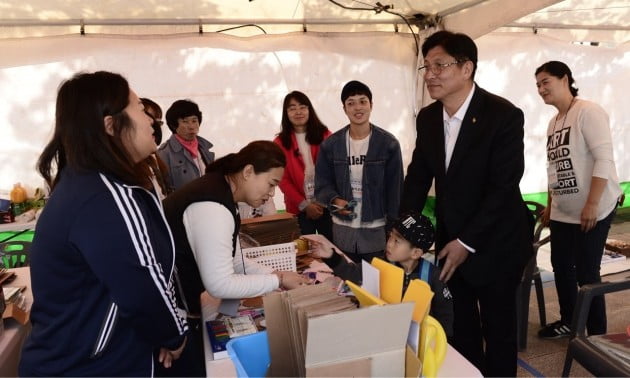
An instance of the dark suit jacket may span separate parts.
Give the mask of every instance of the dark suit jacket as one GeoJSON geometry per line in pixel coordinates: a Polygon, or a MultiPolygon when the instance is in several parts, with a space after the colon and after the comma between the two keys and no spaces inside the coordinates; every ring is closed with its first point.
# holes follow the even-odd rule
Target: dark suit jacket
{"type": "Polygon", "coordinates": [[[436,197],[436,251],[441,250],[450,240],[458,239],[475,250],[457,270],[467,282],[476,285],[485,285],[505,274],[520,274],[532,253],[533,220],[522,198],[519,185],[524,169],[523,112],[508,101],[476,86],[475,90],[461,127],[447,172],[445,166],[443,107],[441,102],[437,101],[421,110],[417,117],[417,135],[416,146],[405,179],[401,210],[422,210],[434,178],[436,197]]]}

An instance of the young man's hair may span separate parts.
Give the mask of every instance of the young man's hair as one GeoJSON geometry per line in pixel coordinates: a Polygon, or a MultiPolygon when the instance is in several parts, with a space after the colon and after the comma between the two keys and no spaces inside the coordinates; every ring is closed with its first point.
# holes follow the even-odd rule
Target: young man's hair
{"type": "Polygon", "coordinates": [[[341,102],[345,104],[345,100],[351,96],[360,95],[364,95],[368,98],[371,103],[372,101],[372,94],[368,86],[361,82],[354,80],[344,85],[341,94],[341,102]]]}
{"type": "Polygon", "coordinates": [[[307,106],[309,111],[309,117],[306,126],[306,141],[311,145],[320,145],[324,138],[324,135],[328,129],[320,120],[315,111],[309,98],[303,93],[299,91],[293,91],[285,96],[283,103],[283,112],[281,122],[282,131],[278,134],[283,146],[287,149],[291,149],[291,135],[293,131],[293,127],[288,117],[288,112],[289,104],[292,99],[299,103],[299,104],[307,106]]]}
{"type": "Polygon", "coordinates": [[[170,106],[165,115],[167,125],[171,132],[175,134],[178,127],[178,120],[186,118],[192,116],[197,116],[200,125],[202,121],[202,114],[197,104],[190,100],[186,99],[176,101],[170,106]]]}
{"type": "Polygon", "coordinates": [[[478,54],[476,46],[474,42],[468,35],[461,33],[455,33],[448,31],[438,31],[427,38],[422,45],[422,51],[423,57],[427,57],[428,51],[438,46],[442,47],[447,53],[456,59],[459,63],[463,63],[467,61],[471,61],[474,68],[470,79],[474,79],[477,67],[478,54]]]}

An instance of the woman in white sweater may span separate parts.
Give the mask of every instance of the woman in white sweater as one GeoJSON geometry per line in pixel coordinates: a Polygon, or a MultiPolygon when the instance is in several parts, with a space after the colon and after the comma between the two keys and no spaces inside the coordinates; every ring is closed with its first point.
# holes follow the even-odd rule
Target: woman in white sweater
{"type": "Polygon", "coordinates": [[[238,236],[240,225],[237,202],[244,202],[253,207],[259,207],[272,198],[276,187],[282,178],[286,161],[283,151],[271,141],[254,141],[236,153],[229,154],[208,166],[205,175],[185,185],[164,199],[164,210],[175,239],[177,275],[180,305],[187,311],[190,327],[199,337],[192,337],[182,356],[168,375],[192,376],[205,375],[202,341],[203,324],[200,320],[200,295],[205,289],[212,296],[226,300],[259,296],[280,288],[291,289],[308,282],[305,278],[297,273],[276,271],[244,258],[238,236]]]}
{"type": "MultiPolygon", "coordinates": [[[[574,79],[568,66],[562,62],[550,61],[538,68],[535,73],[538,92],[544,102],[557,108],[559,113],[550,120],[547,133],[548,188],[548,204],[543,215],[543,222],[549,222],[551,234],[551,258],[560,308],[560,320],[550,324],[539,331],[539,337],[549,339],[569,336],[578,287],[587,284],[601,282],[600,265],[606,239],[621,191],[615,165],[608,115],[600,106],[592,102],[577,98],[578,90],[574,85],[574,79]]],[[[593,298],[587,323],[587,329],[590,335],[605,333],[607,329],[604,296],[593,298]]]]}

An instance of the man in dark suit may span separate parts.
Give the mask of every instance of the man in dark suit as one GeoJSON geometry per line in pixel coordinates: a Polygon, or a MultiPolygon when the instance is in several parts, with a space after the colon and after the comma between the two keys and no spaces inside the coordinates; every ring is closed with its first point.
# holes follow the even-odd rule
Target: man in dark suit
{"type": "Polygon", "coordinates": [[[478,87],[474,82],[477,60],[477,48],[472,39],[464,34],[440,31],[427,38],[422,47],[424,60],[423,73],[428,92],[436,101],[421,110],[417,117],[417,141],[404,184],[401,210],[422,210],[434,178],[436,201],[436,249],[442,272],[440,279],[447,281],[452,292],[455,314],[453,343],[457,350],[478,367],[485,376],[515,376],[517,363],[516,316],[516,292],[525,265],[532,253],[531,240],[533,221],[522,199],[519,185],[524,169],[523,112],[511,103],[478,87]]]}

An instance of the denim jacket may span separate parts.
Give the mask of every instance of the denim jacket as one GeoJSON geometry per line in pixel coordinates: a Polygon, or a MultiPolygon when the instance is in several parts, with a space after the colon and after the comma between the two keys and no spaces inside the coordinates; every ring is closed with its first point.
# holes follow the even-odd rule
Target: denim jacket
{"type": "MultiPolygon", "coordinates": [[[[401,149],[398,141],[395,136],[380,127],[370,124],[372,131],[363,168],[361,221],[368,222],[384,218],[389,222],[397,218],[403,182],[403,173],[401,149]]],[[[316,163],[315,186],[315,196],[319,202],[330,205],[334,199],[340,197],[347,200],[352,199],[352,193],[350,181],[350,169],[348,161],[347,140],[349,125],[333,134],[321,144],[319,155],[316,163]]]]}

